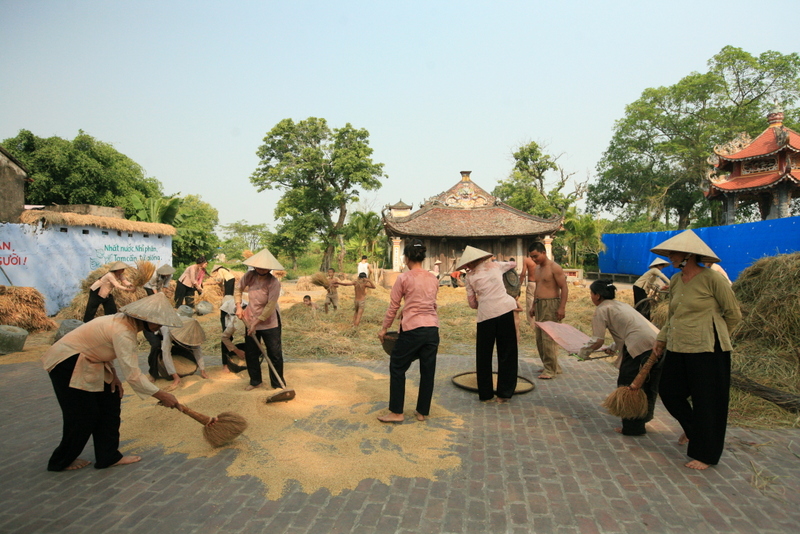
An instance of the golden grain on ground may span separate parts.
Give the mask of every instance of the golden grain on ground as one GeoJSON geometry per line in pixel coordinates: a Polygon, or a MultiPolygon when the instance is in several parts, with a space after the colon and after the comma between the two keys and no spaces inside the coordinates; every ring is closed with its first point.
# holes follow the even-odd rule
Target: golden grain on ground
{"type": "MultiPolygon", "coordinates": [[[[246,374],[223,374],[219,368],[210,370],[211,379],[205,381],[197,376],[184,378],[182,388],[174,392],[181,402],[208,416],[231,410],[245,417],[249,425],[247,431],[230,445],[238,453],[227,470],[230,476],[254,475],[265,483],[267,498],[279,499],[290,482],[297,481],[308,495],[323,487],[333,495],[355,488],[363,479],[373,478],[389,484],[391,477],[421,477],[436,480],[438,471],[456,469],[460,466],[460,459],[452,449],[463,420],[434,402],[428,422],[416,422],[412,414],[416,389],[409,386],[407,393],[407,423],[400,425],[386,425],[377,421],[376,416],[385,411],[389,385],[387,376],[357,367],[314,362],[295,362],[286,366],[285,375],[288,385],[297,391],[297,397],[290,402],[267,404],[264,400],[276,390],[262,389],[245,392],[246,374]]],[[[125,451],[161,449],[168,453],[177,452],[193,457],[210,457],[225,449],[214,449],[205,442],[197,423],[179,412],[156,406],[154,402],[129,395],[123,403],[121,435],[128,441],[125,451]]],[[[162,387],[167,381],[158,381],[162,387]]]]}

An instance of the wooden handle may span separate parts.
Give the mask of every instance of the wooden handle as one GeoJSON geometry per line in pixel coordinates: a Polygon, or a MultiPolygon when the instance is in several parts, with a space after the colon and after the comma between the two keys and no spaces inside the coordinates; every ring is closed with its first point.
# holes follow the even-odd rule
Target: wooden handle
{"type": "Polygon", "coordinates": [[[183,413],[191,417],[203,425],[206,426],[212,419],[211,417],[195,411],[191,409],[185,405],[178,405],[177,408],[183,413]]]}
{"type": "Polygon", "coordinates": [[[653,366],[659,359],[658,355],[651,353],[650,357],[642,367],[632,383],[629,388],[633,390],[637,390],[641,388],[646,379],[648,375],[650,370],[653,366]]]}

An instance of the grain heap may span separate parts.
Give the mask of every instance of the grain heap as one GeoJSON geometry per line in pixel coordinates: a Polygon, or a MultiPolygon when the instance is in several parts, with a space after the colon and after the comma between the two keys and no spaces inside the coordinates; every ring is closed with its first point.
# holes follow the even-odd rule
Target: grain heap
{"type": "MultiPolygon", "coordinates": [[[[245,379],[233,374],[223,374],[218,368],[210,371],[211,380],[202,380],[195,376],[184,379],[186,385],[178,393],[179,400],[204,413],[235,411],[250,422],[247,431],[229,446],[239,453],[228,468],[229,476],[255,475],[265,483],[267,498],[278,499],[291,481],[297,481],[308,494],[325,487],[333,495],[355,488],[361,480],[372,478],[388,483],[393,476],[435,478],[438,471],[458,468],[461,460],[451,448],[463,423],[460,418],[434,404],[431,409],[432,419],[425,423],[412,422],[412,416],[406,424],[387,426],[378,422],[375,417],[386,405],[388,377],[362,368],[341,366],[325,363],[294,363],[286,368],[286,381],[298,391],[298,396],[290,403],[266,404],[264,399],[275,391],[244,392],[245,379]]],[[[225,449],[213,449],[196,432],[196,423],[175,411],[157,407],[128,394],[123,405],[121,434],[129,442],[126,451],[161,448],[168,452],[181,452],[191,457],[210,457],[225,449]]],[[[409,387],[407,405],[413,406],[416,391],[409,387]]]]}
{"type": "Polygon", "coordinates": [[[55,322],[48,318],[45,309],[45,303],[43,295],[37,289],[30,287],[0,286],[0,325],[10,325],[25,329],[30,333],[55,329],[57,326],[55,322]]]}
{"type": "MultiPolygon", "coordinates": [[[[82,281],[80,290],[73,299],[69,306],[63,309],[59,312],[58,317],[62,319],[75,319],[82,320],[85,312],[91,285],[108,272],[108,265],[105,265],[93,271],[82,281]]],[[[145,279],[136,268],[128,266],[124,273],[126,279],[136,286],[136,291],[132,292],[113,289],[112,294],[118,309],[130,303],[145,297],[147,294],[141,286],[150,279],[145,279]]],[[[168,293],[165,289],[164,293],[170,299],[174,290],[168,293]]],[[[97,316],[102,316],[103,311],[98,309],[97,316]]]]}

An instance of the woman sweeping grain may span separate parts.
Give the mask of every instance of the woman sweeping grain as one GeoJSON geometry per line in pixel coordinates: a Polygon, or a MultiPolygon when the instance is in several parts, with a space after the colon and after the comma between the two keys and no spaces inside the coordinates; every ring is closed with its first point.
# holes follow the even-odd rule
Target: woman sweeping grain
{"type": "MultiPolygon", "coordinates": [[[[231,313],[235,314],[235,301],[233,297],[235,290],[236,279],[232,272],[224,265],[218,264],[212,270],[212,277],[220,283],[223,289],[223,305],[227,301],[234,305],[234,312],[229,311],[230,305],[226,306],[224,310],[222,304],[220,307],[220,323],[222,331],[225,332],[230,326],[234,317],[231,313]]],[[[223,337],[223,341],[220,345],[221,349],[221,358],[224,372],[229,372],[228,364],[228,360],[232,351],[224,341],[223,337]]]]}
{"type": "Polygon", "coordinates": [[[392,287],[390,302],[378,337],[383,343],[388,329],[395,320],[401,301],[405,301],[402,315],[400,333],[390,356],[390,386],[389,413],[378,417],[379,421],[387,423],[399,423],[404,420],[405,374],[414,360],[419,360],[420,372],[420,383],[415,414],[417,420],[422,421],[429,415],[432,398],[439,339],[439,332],[436,299],[438,291],[438,281],[434,275],[423,268],[422,263],[426,256],[426,248],[419,239],[415,239],[404,248],[405,262],[409,270],[399,275],[392,287]]]}
{"type": "Polygon", "coordinates": [[[492,377],[492,356],[495,344],[497,345],[497,402],[506,403],[511,399],[516,388],[518,365],[518,347],[514,312],[517,308],[516,300],[507,293],[503,281],[503,273],[516,267],[516,262],[493,262],[487,261],[493,254],[467,245],[456,269],[467,269],[465,283],[468,305],[477,311],[476,354],[476,370],[479,399],[484,402],[491,401],[495,395],[492,377]]]}
{"type": "Polygon", "coordinates": [[[90,321],[95,317],[98,307],[102,304],[104,315],[114,315],[117,311],[116,304],[112,294],[114,288],[131,292],[135,291],[134,286],[124,277],[124,270],[129,266],[122,262],[118,261],[111,264],[107,273],[96,281],[91,285],[83,320],[84,324],[90,321]]]}
{"type": "MultiPolygon", "coordinates": [[[[579,357],[586,358],[594,351],[601,347],[604,341],[606,328],[610,331],[615,343],[616,348],[621,350],[621,355],[617,385],[621,387],[630,385],[636,377],[641,367],[649,358],[658,330],[631,306],[615,300],[616,288],[610,280],[597,280],[590,285],[590,297],[593,304],[597,306],[592,321],[593,338],[579,351],[579,357]]],[[[614,429],[624,435],[637,436],[646,434],[645,424],[653,419],[664,358],[660,358],[658,362],[652,367],[642,389],[647,396],[648,409],[646,417],[638,419],[622,419],[622,426],[614,429]]]]}
{"type": "Polygon", "coordinates": [[[43,368],[48,371],[63,417],[63,433],[61,441],[48,462],[48,470],[55,471],[81,469],[91,462],[78,458],[90,436],[93,437],[97,469],[141,461],[140,456],[124,456],[118,451],[121,404],[123,388],[112,361],[118,360],[127,381],[141,399],[151,395],[168,407],[178,407],[178,401],[173,395],[156,387],[142,374],[138,366],[137,347],[137,333],[146,328],[155,331],[162,325],[180,326],[181,322],[165,296],[160,293],[125,305],[118,314],[104,316],[80,326],[63,337],[42,355],[43,368]]]}
{"type": "Polygon", "coordinates": [[[720,261],[711,249],[690,229],[667,240],[650,251],[656,254],[667,257],[674,267],[681,270],[671,278],[668,318],[653,347],[653,354],[660,355],[667,349],[660,389],[660,395],[665,407],[679,422],[684,432],[679,439],[679,444],[689,443],[687,453],[692,460],[684,465],[689,468],[703,470],[718,463],[723,450],[727,423],[730,384],[731,348],[730,332],[741,319],[740,309],[730,285],[720,274],[701,265],[720,261]]]}
{"type": "Polygon", "coordinates": [[[196,318],[181,318],[182,327],[162,326],[156,336],[160,342],[160,346],[157,352],[151,350],[148,360],[149,373],[154,379],[163,374],[159,372],[159,362],[163,366],[168,378],[173,378],[173,383],[170,389],[178,388],[181,382],[181,377],[176,369],[173,356],[180,356],[195,361],[202,377],[208,379],[201,347],[206,338],[205,333],[196,318]]]}

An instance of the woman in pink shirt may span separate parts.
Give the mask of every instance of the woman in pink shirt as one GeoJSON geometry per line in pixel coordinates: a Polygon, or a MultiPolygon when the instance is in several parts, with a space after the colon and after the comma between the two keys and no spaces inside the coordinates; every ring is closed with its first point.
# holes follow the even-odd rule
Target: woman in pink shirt
{"type": "Polygon", "coordinates": [[[84,323],[91,321],[95,316],[98,308],[102,304],[104,315],[112,315],[118,312],[112,292],[115,288],[126,291],[136,291],[132,285],[124,276],[124,269],[129,266],[123,262],[117,261],[110,265],[107,273],[91,285],[83,320],[84,323]]]}
{"type": "Polygon", "coordinates": [[[417,420],[423,421],[429,414],[434,384],[435,371],[439,340],[438,318],[436,300],[438,289],[438,281],[434,275],[421,267],[426,255],[426,248],[419,239],[415,239],[404,248],[405,262],[409,270],[399,275],[392,288],[389,305],[378,337],[383,342],[387,331],[395,319],[401,300],[405,302],[401,320],[400,334],[390,357],[390,388],[389,413],[378,417],[379,421],[387,423],[401,423],[404,419],[403,413],[405,394],[405,374],[414,360],[419,360],[420,372],[420,382],[415,415],[417,420]]]}
{"type": "Polygon", "coordinates": [[[177,282],[174,296],[176,308],[180,307],[185,301],[188,306],[194,306],[194,296],[196,291],[201,292],[203,289],[202,284],[206,274],[206,268],[208,264],[205,256],[199,256],[196,260],[196,264],[188,266],[177,282]]]}
{"type": "Polygon", "coordinates": [[[518,365],[518,351],[516,327],[514,319],[514,311],[517,307],[516,300],[508,294],[503,283],[503,273],[516,267],[515,261],[497,262],[488,261],[492,254],[473,247],[467,246],[456,269],[466,268],[465,285],[469,307],[477,310],[476,357],[476,369],[479,398],[483,402],[493,400],[495,393],[492,378],[492,356],[495,344],[497,345],[497,402],[504,403],[509,401],[516,389],[518,365]]]}

